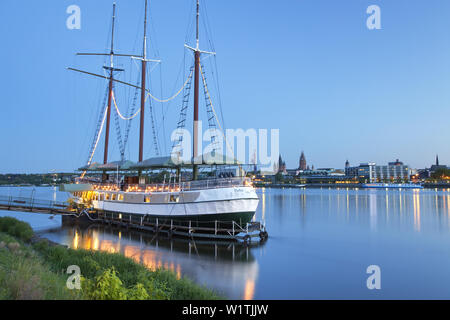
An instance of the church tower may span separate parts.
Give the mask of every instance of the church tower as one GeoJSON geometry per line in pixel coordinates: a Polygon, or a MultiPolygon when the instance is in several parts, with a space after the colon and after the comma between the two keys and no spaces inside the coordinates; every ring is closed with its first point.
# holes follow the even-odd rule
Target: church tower
{"type": "Polygon", "coordinates": [[[278,166],[278,172],[285,173],[286,173],[286,164],[283,160],[281,156],[281,154],[279,155],[278,166]]]}
{"type": "Polygon", "coordinates": [[[303,151],[302,150],[299,162],[299,169],[302,170],[307,170],[307,165],[305,156],[303,151]]]}

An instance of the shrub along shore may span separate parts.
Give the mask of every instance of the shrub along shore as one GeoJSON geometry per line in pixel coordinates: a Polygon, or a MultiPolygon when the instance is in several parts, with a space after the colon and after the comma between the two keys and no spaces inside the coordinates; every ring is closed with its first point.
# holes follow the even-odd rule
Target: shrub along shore
{"type": "Polygon", "coordinates": [[[172,300],[204,300],[223,299],[216,292],[196,284],[187,278],[177,279],[175,273],[162,269],[152,271],[130,259],[120,254],[83,250],[76,250],[52,243],[45,239],[41,239],[36,236],[29,224],[10,217],[2,217],[0,221],[0,300],[9,299],[44,299],[123,300],[151,300],[155,299],[172,300]],[[67,273],[68,267],[74,265],[80,268],[81,275],[79,283],[74,277],[69,278],[73,272],[67,273]],[[76,287],[80,283],[80,289],[69,289],[67,283],[76,287]]]}

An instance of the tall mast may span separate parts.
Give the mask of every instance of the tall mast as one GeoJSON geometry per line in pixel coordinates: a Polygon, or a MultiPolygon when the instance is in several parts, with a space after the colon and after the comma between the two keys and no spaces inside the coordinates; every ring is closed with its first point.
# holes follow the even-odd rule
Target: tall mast
{"type": "Polygon", "coordinates": [[[146,61],[147,41],[146,31],[147,27],[147,0],[145,0],[145,10],[144,27],[143,50],[142,68],[141,91],[141,103],[140,118],[139,153],[139,162],[143,162],[143,153],[144,131],[144,123],[145,101],[146,75],[146,67],[147,59],[146,61]]]}
{"type": "Polygon", "coordinates": [[[108,105],[107,112],[105,140],[104,151],[104,164],[106,164],[108,160],[108,152],[110,121],[111,107],[111,103],[113,91],[113,80],[114,82],[113,76],[114,66],[113,62],[114,54],[114,38],[115,16],[115,10],[117,4],[113,3],[112,29],[111,47],[110,54],[110,67],[108,68],[110,72],[109,85],[108,105]]]}
{"type": "MultiPolygon", "coordinates": [[[[197,0],[196,15],[196,47],[194,52],[195,64],[194,89],[194,116],[193,121],[194,119],[193,128],[193,156],[195,160],[198,156],[198,127],[199,115],[198,111],[199,101],[199,78],[200,60],[199,39],[199,0],[197,0]]],[[[194,163],[193,170],[193,180],[196,180],[198,176],[198,167],[194,163]]]]}

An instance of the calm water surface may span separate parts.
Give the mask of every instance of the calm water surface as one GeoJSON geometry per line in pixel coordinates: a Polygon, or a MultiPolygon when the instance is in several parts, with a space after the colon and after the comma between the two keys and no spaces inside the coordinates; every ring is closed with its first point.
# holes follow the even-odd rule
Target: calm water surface
{"type": "MultiPolygon", "coordinates": [[[[187,276],[199,283],[215,289],[234,299],[450,299],[450,190],[424,190],[314,189],[258,189],[260,202],[255,219],[266,223],[269,234],[269,240],[264,245],[247,247],[238,244],[158,239],[150,235],[95,225],[87,227],[62,226],[60,217],[50,218],[46,215],[0,211],[0,215],[10,215],[29,222],[38,233],[52,240],[72,247],[121,253],[142,263],[152,269],[160,267],[172,270],[180,276],[187,276]],[[381,290],[367,290],[367,266],[376,264],[381,267],[381,290]]],[[[64,200],[67,196],[50,188],[7,188],[0,188],[0,194],[29,196],[33,191],[35,198],[64,200]]]]}

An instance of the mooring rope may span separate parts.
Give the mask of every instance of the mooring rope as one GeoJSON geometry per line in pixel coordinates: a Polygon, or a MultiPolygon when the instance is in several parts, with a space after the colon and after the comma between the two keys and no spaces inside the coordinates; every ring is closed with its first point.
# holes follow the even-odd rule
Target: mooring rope
{"type": "MultiPolygon", "coordinates": [[[[90,216],[87,211],[86,209],[81,212],[83,213],[92,221],[101,221],[101,219],[95,219],[91,217],[90,216]]],[[[81,214],[80,215],[81,217],[81,214]]]]}

